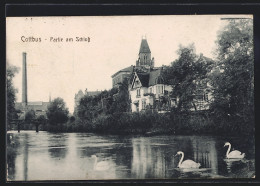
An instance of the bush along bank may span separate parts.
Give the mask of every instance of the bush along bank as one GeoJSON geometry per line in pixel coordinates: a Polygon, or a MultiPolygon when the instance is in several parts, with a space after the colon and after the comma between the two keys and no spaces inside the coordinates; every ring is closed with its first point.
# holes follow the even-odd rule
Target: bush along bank
{"type": "Polygon", "coordinates": [[[228,134],[233,136],[240,135],[248,135],[253,133],[254,129],[254,122],[246,122],[240,121],[241,119],[236,117],[218,118],[209,112],[174,112],[160,113],[149,111],[146,112],[126,113],[101,114],[91,121],[76,119],[72,121],[70,120],[66,123],[53,125],[47,124],[44,129],[51,132],[91,132],[103,134],[131,134],[152,135],[163,134],[196,135],[224,135],[228,134]]]}

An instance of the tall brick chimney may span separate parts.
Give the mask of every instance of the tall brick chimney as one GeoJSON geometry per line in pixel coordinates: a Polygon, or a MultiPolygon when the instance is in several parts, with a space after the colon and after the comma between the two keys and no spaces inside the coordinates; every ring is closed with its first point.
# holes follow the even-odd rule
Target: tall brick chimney
{"type": "Polygon", "coordinates": [[[27,104],[27,71],[26,52],[23,52],[23,61],[22,74],[23,72],[22,77],[23,75],[22,80],[22,104],[26,106],[27,104]]]}

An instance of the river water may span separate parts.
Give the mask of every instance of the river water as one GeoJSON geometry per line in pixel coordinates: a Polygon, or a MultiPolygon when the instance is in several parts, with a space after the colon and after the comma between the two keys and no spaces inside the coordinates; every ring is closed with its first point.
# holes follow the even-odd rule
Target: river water
{"type": "Polygon", "coordinates": [[[7,180],[12,181],[59,180],[85,180],[118,179],[168,179],[191,178],[251,178],[255,173],[255,152],[254,141],[250,139],[230,137],[202,136],[174,136],[164,135],[148,137],[140,136],[99,135],[88,133],[52,133],[41,131],[37,133],[34,131],[22,131],[18,134],[16,130],[7,132],[7,180]],[[184,152],[184,160],[190,159],[201,164],[201,168],[193,170],[176,168],[181,157],[180,155],[174,156],[178,151],[184,152]],[[232,145],[231,150],[234,148],[246,154],[245,158],[241,160],[228,160],[224,158],[228,147],[223,147],[228,140],[232,145]]]}

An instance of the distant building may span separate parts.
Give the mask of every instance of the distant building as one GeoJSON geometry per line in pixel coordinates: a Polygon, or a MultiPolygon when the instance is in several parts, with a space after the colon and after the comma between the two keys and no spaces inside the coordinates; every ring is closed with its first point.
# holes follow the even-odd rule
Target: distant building
{"type": "Polygon", "coordinates": [[[125,79],[129,78],[132,74],[134,70],[134,66],[132,65],[130,66],[120,70],[111,76],[112,78],[112,85],[113,87],[117,87],[119,85],[123,83],[124,79],[125,79]]]}
{"type": "Polygon", "coordinates": [[[78,105],[79,106],[81,98],[85,96],[95,96],[101,93],[101,91],[89,91],[86,89],[85,88],[85,92],[84,94],[82,90],[77,91],[79,92],[75,94],[74,101],[74,112],[78,111],[77,110],[78,105]]]}
{"type": "Polygon", "coordinates": [[[35,111],[36,116],[42,115],[46,116],[46,112],[49,104],[50,104],[51,100],[51,98],[49,98],[49,102],[38,101],[34,102],[28,102],[27,93],[28,89],[27,91],[27,61],[26,57],[27,57],[25,52],[23,52],[23,58],[22,77],[22,102],[19,102],[15,103],[15,106],[16,110],[20,111],[19,116],[19,118],[24,118],[26,112],[31,110],[35,111]]]}
{"type": "Polygon", "coordinates": [[[212,91],[211,87],[207,81],[206,78],[205,80],[199,81],[196,82],[196,89],[193,101],[194,103],[194,105],[191,110],[193,111],[198,110],[208,110],[209,108],[210,103],[211,103],[213,98],[212,95],[212,91]],[[196,110],[195,108],[196,106],[196,110]]]}

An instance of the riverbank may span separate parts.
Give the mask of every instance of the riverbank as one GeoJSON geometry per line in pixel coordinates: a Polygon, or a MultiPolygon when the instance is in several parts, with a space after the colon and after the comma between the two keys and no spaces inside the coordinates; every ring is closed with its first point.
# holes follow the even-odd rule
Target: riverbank
{"type": "MultiPolygon", "coordinates": [[[[140,135],[149,136],[166,134],[173,135],[217,135],[248,136],[254,134],[254,121],[245,121],[238,117],[234,116],[227,116],[217,117],[213,114],[209,112],[170,112],[162,114],[157,112],[145,111],[147,112],[103,114],[98,115],[95,119],[92,120],[75,118],[74,116],[65,123],[51,124],[48,123],[39,125],[39,130],[53,132],[89,132],[101,134],[133,135],[140,135]]],[[[28,123],[21,125],[21,130],[35,130],[36,125],[28,123]]]]}
{"type": "Polygon", "coordinates": [[[181,112],[183,113],[170,112],[162,114],[150,112],[142,112],[138,113],[121,113],[107,114],[109,115],[102,114],[95,118],[95,120],[90,121],[86,119],[84,121],[77,118],[74,120],[70,120],[66,123],[62,124],[50,125],[48,124],[40,126],[40,130],[44,130],[52,132],[90,132],[104,134],[142,135],[146,135],[148,136],[165,134],[186,135],[226,135],[239,136],[241,135],[246,136],[254,134],[254,122],[246,122],[237,117],[228,116],[220,118],[209,112],[181,112]]]}

